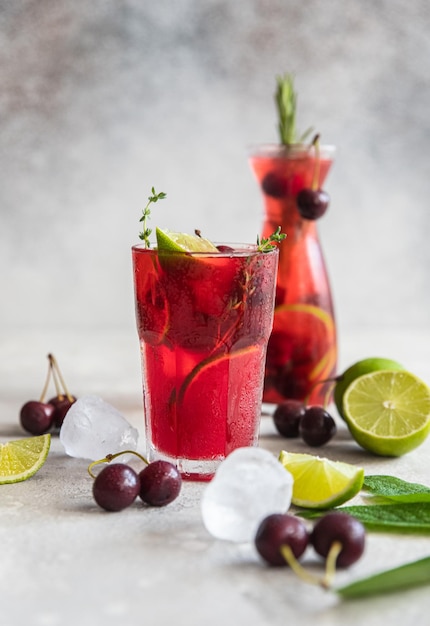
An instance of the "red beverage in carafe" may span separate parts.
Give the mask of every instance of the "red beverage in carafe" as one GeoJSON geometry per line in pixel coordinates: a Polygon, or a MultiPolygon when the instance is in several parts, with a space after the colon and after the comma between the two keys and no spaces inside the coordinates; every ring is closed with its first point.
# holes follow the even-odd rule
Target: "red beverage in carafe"
{"type": "Polygon", "coordinates": [[[315,221],[302,219],[295,204],[299,190],[312,187],[315,171],[321,188],[332,163],[334,149],[321,145],[318,158],[314,148],[271,146],[264,146],[253,151],[250,158],[251,166],[263,193],[266,212],[261,236],[266,236],[280,225],[287,236],[280,246],[273,331],[270,337],[267,354],[263,401],[270,403],[279,403],[288,398],[306,400],[314,404],[323,404],[332,385],[318,383],[335,375],[337,356],[336,330],[330,286],[315,221]]]}

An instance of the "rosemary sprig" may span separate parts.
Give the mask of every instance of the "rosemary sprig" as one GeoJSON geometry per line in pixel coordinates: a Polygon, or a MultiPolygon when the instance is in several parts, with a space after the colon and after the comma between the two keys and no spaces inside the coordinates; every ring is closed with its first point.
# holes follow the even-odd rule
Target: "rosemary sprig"
{"type": "Polygon", "coordinates": [[[267,238],[261,238],[257,235],[257,246],[259,251],[265,253],[271,251],[275,245],[275,244],[280,242],[286,238],[286,234],[281,232],[281,227],[279,226],[275,232],[267,238]]]}
{"type": "Polygon", "coordinates": [[[150,248],[150,242],[149,238],[153,230],[147,226],[147,220],[151,213],[150,206],[151,204],[156,202],[159,200],[166,198],[166,193],[162,192],[157,194],[153,186],[151,190],[152,195],[148,197],[148,201],[145,207],[142,212],[142,215],[139,221],[143,222],[142,227],[142,231],[139,235],[139,238],[145,242],[145,248],[150,248]]]}
{"type": "Polygon", "coordinates": [[[292,75],[277,76],[277,89],[275,95],[275,99],[279,116],[278,127],[280,138],[280,142],[284,145],[290,145],[295,143],[296,131],[296,113],[297,95],[294,89],[294,81],[292,75]]]}
{"type": "Polygon", "coordinates": [[[294,88],[294,77],[287,73],[282,76],[277,76],[277,88],[275,94],[275,99],[278,115],[278,129],[281,144],[287,146],[294,144],[303,143],[308,135],[312,132],[312,128],[308,128],[303,134],[297,137],[296,124],[297,98],[297,94],[294,88]]]}

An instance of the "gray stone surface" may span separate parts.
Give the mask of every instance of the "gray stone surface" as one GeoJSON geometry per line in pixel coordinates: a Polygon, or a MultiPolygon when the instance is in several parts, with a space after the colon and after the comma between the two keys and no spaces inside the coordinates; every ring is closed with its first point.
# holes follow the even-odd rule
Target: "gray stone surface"
{"type": "MultiPolygon", "coordinates": [[[[93,501],[86,461],[67,457],[57,437],[53,437],[48,460],[35,476],[22,483],[0,486],[0,626],[143,626],[214,626],[236,624],[251,626],[298,624],[305,626],[380,626],[382,622],[395,626],[427,626],[430,607],[428,586],[388,596],[343,603],[333,594],[299,581],[290,570],[264,567],[250,542],[239,544],[213,539],[203,525],[200,506],[205,484],[186,483],[178,499],[166,508],[146,508],[138,503],[119,513],[104,513],[93,501]]],[[[0,333],[1,354],[0,367],[0,444],[25,435],[18,425],[19,408],[26,400],[39,395],[45,373],[44,352],[47,344],[53,348],[71,391],[79,396],[92,391],[114,404],[142,433],[143,422],[138,364],[134,358],[135,337],[124,333],[89,332],[84,345],[82,334],[50,333],[0,333]]],[[[430,486],[428,467],[430,441],[399,459],[379,458],[365,453],[349,438],[342,420],[338,420],[339,430],[336,438],[319,453],[323,456],[362,465],[367,473],[387,473],[430,486]]],[[[365,554],[353,567],[337,572],[336,585],[429,555],[429,536],[368,533],[365,554]]],[[[399,360],[410,356],[410,369],[430,381],[430,337],[428,333],[365,333],[350,336],[348,364],[358,352],[378,342],[384,354],[395,341],[399,360]]],[[[269,417],[262,417],[260,445],[277,456],[282,448],[295,452],[311,451],[298,440],[280,440],[269,417]]],[[[321,574],[321,565],[309,549],[304,560],[305,566],[321,574]]]]}
{"type": "Polygon", "coordinates": [[[261,225],[262,201],[247,163],[247,144],[277,140],[273,93],[276,74],[293,70],[299,95],[299,125],[317,127],[324,141],[338,146],[337,162],[327,182],[333,205],[319,225],[332,280],[339,323],[345,334],[360,326],[428,327],[430,306],[428,233],[430,229],[429,123],[430,81],[430,6],[426,0],[387,0],[267,1],[231,2],[214,0],[169,2],[94,0],[0,0],[0,172],[0,258],[1,324],[5,327],[130,327],[134,326],[129,246],[137,241],[138,219],[152,184],[169,195],[154,213],[153,223],[179,230],[201,229],[211,239],[253,240],[261,225]]]}

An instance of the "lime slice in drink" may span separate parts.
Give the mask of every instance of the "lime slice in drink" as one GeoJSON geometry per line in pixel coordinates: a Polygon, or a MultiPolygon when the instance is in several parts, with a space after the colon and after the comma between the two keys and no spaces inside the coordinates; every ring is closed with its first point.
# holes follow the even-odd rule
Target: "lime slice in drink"
{"type": "Polygon", "coordinates": [[[430,432],[430,389],[424,382],[409,372],[381,370],[367,374],[358,378],[350,384],[345,393],[343,401],[346,422],[353,437],[364,449],[383,456],[400,456],[414,449],[424,441],[430,432]]]}
{"type": "Polygon", "coordinates": [[[335,507],[349,500],[359,492],[363,484],[364,476],[364,469],[348,463],[332,461],[328,459],[308,454],[292,453],[281,451],[279,459],[283,466],[292,474],[294,479],[293,488],[292,504],[300,507],[314,509],[325,509],[335,507]]]}
{"type": "Polygon", "coordinates": [[[261,346],[253,345],[229,353],[206,359],[196,364],[186,377],[175,398],[179,411],[181,426],[178,438],[183,454],[191,458],[198,459],[203,448],[208,458],[214,459],[230,451],[235,448],[252,445],[257,439],[260,414],[258,400],[261,395],[261,389],[264,366],[264,357],[261,346]]]}
{"type": "Polygon", "coordinates": [[[156,228],[157,247],[159,251],[168,252],[206,252],[210,253],[217,252],[218,250],[215,245],[208,240],[202,237],[196,235],[192,235],[164,230],[156,228]]]}
{"type": "Polygon", "coordinates": [[[334,389],[334,401],[340,416],[345,420],[345,416],[343,406],[343,400],[345,392],[349,385],[357,378],[368,373],[381,370],[404,370],[404,367],[399,363],[393,360],[387,358],[373,357],[363,359],[355,363],[348,368],[339,376],[334,389]]]}
{"type": "Polygon", "coordinates": [[[50,434],[42,435],[8,442],[4,444],[0,444],[0,484],[12,483],[24,481],[35,474],[42,466],[45,462],[50,448],[51,438],[50,434]]]}

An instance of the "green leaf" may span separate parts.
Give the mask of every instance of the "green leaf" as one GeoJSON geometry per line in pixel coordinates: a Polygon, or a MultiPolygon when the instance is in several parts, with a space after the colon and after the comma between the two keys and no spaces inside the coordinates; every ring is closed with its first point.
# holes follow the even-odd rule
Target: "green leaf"
{"type": "Polygon", "coordinates": [[[424,485],[417,483],[411,483],[393,476],[385,475],[373,475],[365,477],[363,489],[374,496],[379,496],[394,501],[406,503],[421,502],[430,502],[430,488],[424,485]]]}
{"type": "Polygon", "coordinates": [[[430,583],[430,556],[425,558],[396,567],[362,579],[342,587],[333,590],[343,598],[352,599],[384,593],[392,592],[430,583]]]}
{"type": "MultiPolygon", "coordinates": [[[[430,535],[430,502],[413,502],[411,503],[379,504],[369,505],[362,505],[339,507],[336,511],[348,513],[364,524],[367,529],[371,530],[407,533],[417,533],[430,535]]],[[[310,519],[318,517],[325,512],[307,511],[305,512],[300,512],[300,516],[310,519]]]]}

